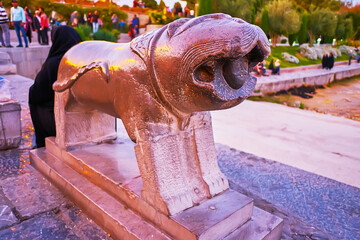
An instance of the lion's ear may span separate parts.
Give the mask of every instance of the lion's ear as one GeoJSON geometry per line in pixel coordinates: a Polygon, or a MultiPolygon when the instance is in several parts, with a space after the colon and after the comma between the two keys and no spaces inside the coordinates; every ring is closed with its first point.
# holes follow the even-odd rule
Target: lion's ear
{"type": "Polygon", "coordinates": [[[168,37],[171,38],[176,34],[176,32],[179,28],[180,27],[191,19],[187,18],[182,18],[180,19],[179,19],[169,24],[168,25],[167,29],[168,37]]]}
{"type": "Polygon", "coordinates": [[[151,32],[143,34],[133,39],[130,44],[130,48],[136,53],[144,60],[145,60],[148,54],[149,48],[150,43],[156,31],[151,31],[151,32]]]}

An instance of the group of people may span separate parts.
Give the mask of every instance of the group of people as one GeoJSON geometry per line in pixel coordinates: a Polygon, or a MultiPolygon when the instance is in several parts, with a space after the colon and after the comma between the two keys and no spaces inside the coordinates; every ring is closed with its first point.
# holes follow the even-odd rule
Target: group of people
{"type": "Polygon", "coordinates": [[[136,7],[145,8],[146,7],[145,2],[143,2],[140,0],[139,1],[135,0],[133,2],[133,7],[136,8],[136,7]]]}
{"type": "Polygon", "coordinates": [[[131,39],[132,39],[139,35],[140,27],[140,21],[138,17],[136,16],[138,15],[134,15],[134,16],[130,23],[129,24],[128,29],[128,33],[131,39]]]}
{"type": "MultiPolygon", "coordinates": [[[[260,62],[254,67],[254,71],[253,72],[258,76],[269,76],[269,75],[266,70],[266,64],[265,60],[260,62]]],[[[277,59],[274,64],[273,58],[269,65],[269,70],[271,70],[271,74],[281,75],[280,74],[280,61],[281,60],[277,59]]]]}
{"type": "Polygon", "coordinates": [[[14,26],[17,36],[19,43],[16,47],[24,47],[22,40],[21,35],[23,36],[25,47],[27,48],[32,41],[32,31],[36,31],[38,35],[38,40],[39,44],[45,45],[49,45],[48,36],[49,22],[43,8],[39,8],[35,13],[35,16],[33,16],[29,8],[25,7],[25,9],[19,6],[17,0],[12,0],[12,7],[10,11],[10,20],[7,14],[3,5],[2,1],[0,0],[0,41],[3,47],[13,47],[10,43],[10,38],[9,23],[14,26]]]}
{"type": "Polygon", "coordinates": [[[84,16],[79,15],[77,11],[72,12],[71,16],[70,17],[71,24],[73,27],[77,27],[80,24],[85,24],[85,23],[90,27],[92,28],[93,33],[96,33],[103,25],[103,23],[101,19],[97,10],[95,10],[93,14],[90,12],[86,15],[85,13],[84,16]]]}
{"type": "Polygon", "coordinates": [[[323,56],[322,61],[322,69],[324,69],[331,70],[334,66],[334,57],[332,53],[328,54],[326,52],[323,56]]]}

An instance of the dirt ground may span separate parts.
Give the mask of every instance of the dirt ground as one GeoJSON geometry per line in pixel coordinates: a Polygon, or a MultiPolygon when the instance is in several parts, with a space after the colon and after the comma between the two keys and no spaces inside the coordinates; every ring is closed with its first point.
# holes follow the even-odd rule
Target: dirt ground
{"type": "Polygon", "coordinates": [[[263,100],[273,102],[282,103],[282,104],[303,109],[315,111],[320,113],[324,113],[360,121],[360,77],[349,79],[347,79],[333,83],[327,86],[314,88],[310,87],[308,88],[304,87],[300,89],[292,89],[285,93],[278,94],[270,97],[266,97],[262,99],[255,99],[258,100],[263,100]]]}

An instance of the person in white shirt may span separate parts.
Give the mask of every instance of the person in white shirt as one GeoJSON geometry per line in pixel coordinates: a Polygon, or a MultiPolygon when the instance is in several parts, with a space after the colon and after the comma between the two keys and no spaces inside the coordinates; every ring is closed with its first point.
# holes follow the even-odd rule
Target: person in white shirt
{"type": "Polygon", "coordinates": [[[10,33],[8,23],[9,25],[9,19],[2,2],[2,0],[0,0],[0,42],[1,42],[3,47],[12,47],[10,44],[10,33]],[[4,42],[3,33],[5,36],[5,40],[4,42]]]}
{"type": "Polygon", "coordinates": [[[20,44],[16,47],[23,47],[22,40],[21,41],[20,30],[22,34],[24,39],[26,49],[28,46],[28,42],[26,34],[24,27],[26,20],[24,9],[22,7],[18,6],[17,0],[12,0],[12,4],[13,6],[11,9],[11,23],[14,27],[15,28],[19,43],[20,44]]]}

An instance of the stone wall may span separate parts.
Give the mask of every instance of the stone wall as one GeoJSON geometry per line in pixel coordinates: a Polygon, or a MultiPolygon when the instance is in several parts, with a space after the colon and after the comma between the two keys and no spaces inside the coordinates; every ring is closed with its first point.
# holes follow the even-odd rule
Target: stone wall
{"type": "Polygon", "coordinates": [[[2,52],[6,52],[10,55],[12,63],[16,65],[17,70],[17,74],[33,79],[37,76],[36,75],[40,70],[42,65],[46,59],[51,46],[37,46],[39,47],[21,48],[1,48],[0,51],[2,52]]]}

